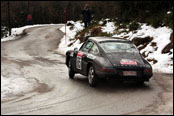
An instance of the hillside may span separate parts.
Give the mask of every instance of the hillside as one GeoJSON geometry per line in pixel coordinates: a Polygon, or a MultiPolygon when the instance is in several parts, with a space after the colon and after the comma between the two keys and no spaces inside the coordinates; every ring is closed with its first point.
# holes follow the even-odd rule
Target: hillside
{"type": "MultiPolygon", "coordinates": [[[[92,36],[107,36],[120,37],[122,38],[131,40],[137,47],[144,58],[152,65],[155,72],[173,73],[173,31],[172,29],[165,26],[161,27],[155,28],[152,26],[145,24],[140,23],[139,25],[140,25],[138,29],[132,31],[131,32],[129,28],[119,28],[116,26],[116,22],[114,22],[108,19],[99,22],[99,24],[88,27],[88,29],[84,29],[84,28],[83,24],[79,21],[75,22],[71,21],[68,22],[69,26],[67,26],[67,37],[62,39],[62,41],[58,47],[58,52],[65,55],[66,51],[71,49],[72,51],[75,47],[79,48],[82,44],[85,38],[85,37],[92,36]]],[[[65,26],[60,29],[64,32],[65,32],[65,26]]]]}

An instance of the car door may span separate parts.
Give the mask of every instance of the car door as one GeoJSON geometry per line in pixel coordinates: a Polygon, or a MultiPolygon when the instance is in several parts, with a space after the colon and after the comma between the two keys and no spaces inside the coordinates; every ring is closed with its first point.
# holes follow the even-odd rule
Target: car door
{"type": "Polygon", "coordinates": [[[91,41],[87,41],[85,45],[83,46],[82,47],[78,52],[77,54],[76,61],[76,68],[78,71],[79,72],[82,74],[85,74],[86,67],[87,65],[87,60],[86,62],[87,58],[88,52],[93,45],[93,42],[91,41]]]}
{"type": "Polygon", "coordinates": [[[91,48],[90,48],[86,56],[85,58],[84,56],[84,59],[82,63],[82,64],[84,68],[83,67],[84,70],[82,71],[86,74],[84,75],[87,75],[88,71],[87,67],[88,69],[88,64],[89,62],[93,64],[95,68],[97,60],[97,59],[99,55],[99,50],[96,44],[94,42],[91,48]]]}

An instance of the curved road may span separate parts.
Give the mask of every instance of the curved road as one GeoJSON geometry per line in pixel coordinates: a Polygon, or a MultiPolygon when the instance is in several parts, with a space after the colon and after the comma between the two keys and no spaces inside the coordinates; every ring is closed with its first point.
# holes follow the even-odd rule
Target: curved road
{"type": "MultiPolygon", "coordinates": [[[[57,53],[56,50],[59,43],[64,34],[58,29],[62,26],[60,25],[55,25],[51,26],[46,26],[38,27],[27,29],[23,35],[19,36],[17,40],[5,42],[1,43],[1,74],[7,77],[10,75],[19,75],[31,81],[32,79],[37,84],[30,92],[22,93],[12,96],[11,99],[1,99],[1,114],[127,114],[136,113],[140,114],[144,112],[148,108],[148,113],[153,114],[153,108],[159,107],[153,105],[157,104],[162,105],[162,99],[159,95],[165,91],[163,88],[156,79],[165,77],[171,80],[173,75],[159,74],[154,74],[154,76],[149,83],[147,83],[143,86],[139,86],[134,83],[130,83],[108,82],[101,81],[97,87],[93,88],[89,87],[88,83],[87,78],[81,75],[76,75],[74,80],[68,79],[68,70],[64,63],[65,62],[65,58],[57,53]]],[[[168,108],[166,112],[173,113],[173,105],[168,108]]],[[[174,92],[170,88],[169,93],[174,92]]],[[[173,83],[171,86],[173,89],[173,83]]]]}

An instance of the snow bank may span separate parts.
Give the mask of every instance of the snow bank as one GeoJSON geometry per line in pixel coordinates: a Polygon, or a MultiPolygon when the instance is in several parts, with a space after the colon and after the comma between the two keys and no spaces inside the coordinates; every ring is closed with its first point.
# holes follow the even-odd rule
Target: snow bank
{"type": "Polygon", "coordinates": [[[73,50],[74,48],[78,48],[79,49],[83,43],[79,43],[81,42],[78,40],[76,40],[74,44],[69,47],[68,48],[68,43],[69,45],[71,41],[69,40],[72,38],[67,37],[65,40],[65,35],[62,39],[60,44],[59,45],[57,50],[60,54],[65,55],[68,50],[73,50]]]}
{"type": "MultiPolygon", "coordinates": [[[[110,22],[106,23],[106,26],[102,27],[102,32],[105,32],[113,34],[116,28],[114,24],[114,22],[110,22]]],[[[100,21],[99,24],[101,23],[100,21]]]]}
{"type": "Polygon", "coordinates": [[[126,33],[116,34],[112,37],[126,37],[130,40],[131,40],[136,37],[137,38],[139,38],[152,37],[153,39],[145,48],[140,51],[140,53],[141,53],[145,52],[146,56],[148,53],[148,57],[144,58],[147,59],[154,59],[158,61],[156,62],[158,63],[154,64],[151,62],[150,62],[155,72],[173,73],[173,60],[170,59],[173,58],[173,50],[171,50],[172,54],[162,54],[162,51],[166,45],[170,43],[170,36],[173,31],[173,30],[167,27],[163,27],[155,28],[151,26],[147,26],[146,24],[142,24],[141,28],[137,30],[133,33],[134,32],[129,32],[128,34],[126,33]],[[151,46],[152,43],[156,43],[155,49],[156,47],[157,49],[158,50],[153,49],[155,48],[151,46]]]}
{"type": "Polygon", "coordinates": [[[43,26],[54,25],[58,25],[56,24],[38,24],[36,25],[28,25],[23,27],[17,28],[12,28],[11,31],[11,36],[1,38],[1,42],[10,41],[11,40],[15,40],[16,38],[15,39],[16,35],[18,35],[22,34],[25,29],[35,27],[43,26]]]}
{"type": "MultiPolygon", "coordinates": [[[[129,31],[129,29],[122,29],[116,30],[120,33],[119,34],[115,34],[115,30],[118,28],[115,26],[114,27],[114,22],[109,22],[107,21],[106,25],[102,27],[102,32],[106,32],[109,33],[114,34],[113,37],[125,37],[130,40],[131,40],[136,37],[137,38],[139,38],[152,37],[153,39],[145,48],[140,51],[140,53],[141,53],[145,52],[146,56],[148,53],[148,57],[144,58],[147,60],[148,59],[153,59],[157,60],[157,63],[153,64],[151,61],[150,64],[152,65],[154,72],[173,73],[173,60],[170,59],[173,58],[173,49],[171,50],[172,54],[162,54],[162,51],[165,46],[169,43],[170,43],[170,35],[173,31],[173,30],[167,27],[163,27],[155,28],[151,26],[147,26],[146,24],[141,24],[141,27],[137,30],[133,32],[132,31],[128,33],[124,32],[124,30],[129,31]],[[151,46],[152,42],[156,43],[156,46],[154,47],[158,49],[157,50],[155,49],[151,46]]],[[[65,37],[63,37],[58,49],[59,52],[65,55],[66,51],[71,49],[71,50],[78,46],[78,49],[81,45],[79,40],[78,40],[70,47],[68,47],[68,44],[71,43],[70,39],[74,38],[75,34],[79,31],[83,29],[83,25],[78,22],[73,22],[72,20],[72,22],[75,26],[73,30],[70,30],[70,26],[67,26],[67,42],[65,42],[65,37]]],[[[61,30],[64,32],[65,28],[64,30],[65,26],[64,28],[63,26],[61,30]]],[[[103,22],[104,21],[100,21],[99,24],[102,24],[103,22]]]]}
{"type": "MultiPolygon", "coordinates": [[[[70,23],[74,25],[74,27],[75,28],[71,29],[70,30],[71,26],[67,26],[66,29],[66,34],[67,32],[66,37],[65,39],[65,35],[61,40],[61,42],[58,47],[57,51],[62,54],[65,55],[66,51],[71,50],[75,49],[73,48],[77,48],[79,49],[81,47],[82,43],[81,44],[79,40],[75,40],[74,38],[77,32],[78,32],[84,29],[84,25],[79,21],[75,22],[73,21],[69,21],[66,23],[70,23]],[[67,46],[71,43],[73,42],[73,45],[69,47],[67,46]]],[[[63,27],[59,29],[63,32],[65,32],[65,26],[64,25],[63,27]]]]}

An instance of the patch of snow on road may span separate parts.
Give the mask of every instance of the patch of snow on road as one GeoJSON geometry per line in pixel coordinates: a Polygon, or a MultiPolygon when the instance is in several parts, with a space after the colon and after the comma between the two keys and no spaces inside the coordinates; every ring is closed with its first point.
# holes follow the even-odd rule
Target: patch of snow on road
{"type": "MultiPolygon", "coordinates": [[[[12,75],[4,76],[1,75],[1,101],[2,101],[6,100],[5,101],[15,95],[18,96],[19,96],[24,93],[32,91],[33,89],[37,87],[37,85],[38,85],[36,80],[32,78],[25,78],[21,76],[12,75]]],[[[15,40],[17,35],[18,35],[22,34],[25,29],[29,28],[43,26],[56,25],[58,24],[45,24],[41,25],[40,24],[36,25],[31,25],[18,28],[12,28],[12,32],[11,36],[5,38],[1,38],[1,42],[9,41],[11,40],[15,40]]]]}
{"type": "Polygon", "coordinates": [[[32,91],[37,85],[36,80],[32,79],[27,79],[22,77],[16,76],[14,75],[9,77],[5,77],[1,75],[1,100],[3,100],[3,101],[8,99],[10,97],[15,95],[18,96],[22,95],[24,93],[32,91]]]}

